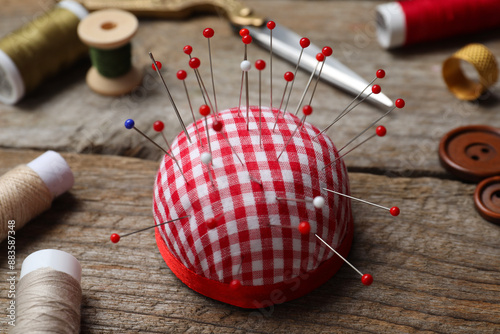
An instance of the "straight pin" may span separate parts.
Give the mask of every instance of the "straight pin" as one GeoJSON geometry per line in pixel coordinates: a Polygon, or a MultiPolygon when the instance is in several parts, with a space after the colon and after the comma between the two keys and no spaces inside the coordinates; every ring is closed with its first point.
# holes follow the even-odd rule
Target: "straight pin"
{"type": "Polygon", "coordinates": [[[295,114],[296,116],[302,104],[306,94],[312,82],[313,78],[316,73],[318,66],[322,63],[324,64],[325,57],[323,53],[319,53],[315,56],[318,62],[315,67],[315,68],[311,73],[310,77],[308,81],[301,97],[296,109],[295,114]]]}
{"type": "MultiPolygon", "coordinates": [[[[249,90],[248,75],[248,71],[244,71],[245,79],[246,102],[246,112],[247,132],[249,129],[249,90]]],[[[242,37],[242,41],[244,44],[244,61],[248,61],[247,56],[247,47],[252,41],[252,37],[249,35],[251,34],[247,34],[242,37]]]]}
{"type": "Polygon", "coordinates": [[[262,147],[262,120],[261,95],[261,75],[262,69],[263,71],[266,66],[266,64],[264,60],[258,60],[255,62],[255,66],[259,73],[259,142],[261,149],[262,147]]]}
{"type": "Polygon", "coordinates": [[[300,124],[299,124],[291,135],[280,154],[279,154],[277,159],[278,161],[280,157],[286,149],[288,145],[299,128],[302,129],[303,126],[306,118],[308,115],[312,114],[313,109],[312,108],[310,105],[306,105],[303,107],[303,111],[304,115],[301,120],[300,124]]]}
{"type": "MultiPolygon", "coordinates": [[[[332,126],[338,122],[341,119],[363,102],[369,97],[373,94],[379,94],[381,91],[381,87],[378,85],[373,85],[372,88],[371,92],[365,96],[353,106],[349,109],[348,108],[353,104],[351,103],[355,101],[355,99],[336,117],[332,123],[331,123],[324,129],[313,138],[314,139],[326,131],[332,126]]],[[[366,89],[366,88],[361,92],[363,93],[366,89]]]]}
{"type": "Polygon", "coordinates": [[[351,143],[358,138],[368,130],[379,121],[385,117],[396,108],[402,109],[405,105],[405,101],[402,99],[397,99],[395,102],[395,106],[390,109],[384,114],[376,120],[373,122],[365,129],[363,131],[353,138],[339,150],[338,149],[338,153],[339,153],[346,147],[351,143]]]}
{"type": "Polygon", "coordinates": [[[342,155],[337,158],[333,161],[327,165],[326,164],[323,168],[323,170],[332,165],[339,160],[344,157],[351,152],[363,144],[376,136],[382,137],[385,136],[386,132],[386,128],[383,126],[378,126],[376,129],[376,133],[371,135],[371,136],[364,140],[348,151],[342,155]]]}
{"type": "Polygon", "coordinates": [[[149,55],[153,63],[154,68],[162,82],[166,90],[172,106],[173,107],[179,121],[184,132],[190,143],[191,143],[191,140],[184,123],[177,108],[172,96],[164,79],[160,71],[161,63],[156,61],[154,58],[153,54],[149,51],[149,55]]]}
{"type": "MultiPolygon", "coordinates": [[[[157,121],[153,123],[153,128],[156,132],[160,132],[166,144],[169,151],[172,152],[171,148],[166,137],[165,136],[163,132],[164,127],[164,123],[160,121],[157,121]]],[[[173,156],[173,154],[174,153],[170,154],[167,153],[168,156],[173,159],[180,171],[187,184],[188,182],[184,174],[182,169],[179,164],[178,160],[173,156]]]]}
{"type": "MultiPolygon", "coordinates": [[[[215,187],[213,178],[212,176],[211,171],[212,154],[208,152],[205,152],[201,154],[201,162],[207,166],[207,169],[210,181],[213,187],[214,185],[215,187]]],[[[213,171],[213,168],[212,169],[213,171]]]]}
{"type": "Polygon", "coordinates": [[[346,263],[359,274],[359,275],[363,277],[361,278],[362,284],[367,285],[367,286],[371,285],[373,281],[373,277],[369,274],[363,274],[341,255],[332,247],[324,240],[316,234],[314,235],[332,251],[346,263]]]}
{"type": "Polygon", "coordinates": [[[201,65],[201,61],[197,58],[196,57],[192,57],[189,61],[189,65],[194,71],[200,87],[201,91],[201,92],[204,97],[205,105],[207,100],[208,100],[208,105],[209,103],[211,109],[213,110],[212,102],[211,101],[203,81],[200,73],[198,69],[201,65]]]}
{"type": "MultiPolygon", "coordinates": [[[[306,48],[310,45],[310,41],[309,39],[304,37],[299,42],[299,43],[302,48],[298,58],[294,73],[294,78],[296,77],[297,73],[300,63],[305,47],[306,48]]],[[[292,79],[292,83],[290,89],[285,106],[284,110],[283,111],[283,116],[287,115],[286,114],[287,108],[293,88],[294,83],[294,79],[292,79]]]]}
{"type": "Polygon", "coordinates": [[[207,140],[209,148],[210,153],[212,152],[208,126],[207,117],[210,113],[210,107],[206,105],[202,105],[201,107],[200,105],[199,111],[202,116],[204,116],[205,126],[207,136],[207,140]]]}
{"type": "Polygon", "coordinates": [[[273,127],[273,131],[275,131],[275,130],[279,116],[286,93],[289,82],[293,81],[294,79],[294,74],[291,72],[287,72],[284,74],[284,78],[286,82],[284,89],[283,94],[281,101],[280,106],[276,114],[275,118],[275,122],[273,127]]]}
{"type": "Polygon", "coordinates": [[[167,155],[170,156],[168,152],[154,141],[152,139],[137,128],[136,129],[134,120],[130,119],[127,119],[124,124],[126,129],[133,129],[143,136],[145,138],[155,145],[158,148],[162,151],[167,155]]]}
{"type": "MultiPolygon", "coordinates": [[[[321,76],[321,75],[325,62],[323,61],[318,75],[316,79],[310,99],[308,104],[311,105],[312,103],[313,98],[315,94],[316,89],[321,76]]],[[[333,51],[331,47],[327,46],[325,46],[322,50],[322,54],[326,57],[328,57],[332,55],[333,51]]]]}
{"type": "Polygon", "coordinates": [[[203,32],[204,37],[206,37],[208,42],[209,59],[211,75],[213,92],[214,96],[215,110],[215,114],[218,115],[218,110],[216,94],[215,86],[214,82],[214,78],[212,62],[211,47],[210,39],[214,36],[214,30],[211,28],[206,28],[203,32]]]}
{"type": "MultiPolygon", "coordinates": [[[[317,135],[312,139],[314,139],[326,131],[332,126],[341,118],[343,117],[346,112],[355,101],[374,83],[377,79],[381,79],[385,77],[385,71],[382,69],[378,69],[380,70],[377,70],[375,78],[373,78],[369,84],[355,97],[353,99],[344,109],[334,120],[334,121],[317,135]]],[[[352,108],[347,112],[349,112],[358,105],[365,100],[368,96],[366,96],[352,108]]],[[[373,89],[372,87],[372,91],[373,93],[373,89]]]]}
{"type": "MultiPolygon", "coordinates": [[[[244,79],[244,71],[242,66],[240,63],[240,66],[242,69],[241,85],[240,92],[238,108],[238,116],[242,116],[241,109],[241,102],[243,89],[244,79]]],[[[242,28],[239,33],[242,38],[247,35],[249,35],[249,30],[245,28],[242,28]]],[[[245,54],[246,56],[246,52],[245,50],[245,54]]],[[[245,67],[247,67],[246,65],[245,67]]]]}
{"type": "Polygon", "coordinates": [[[177,73],[177,78],[183,82],[184,90],[185,88],[186,95],[190,109],[195,127],[196,132],[200,143],[200,146],[203,147],[203,146],[200,134],[193,110],[192,105],[185,80],[187,76],[187,72],[183,70],[179,70],[177,73]]]}
{"type": "Polygon", "coordinates": [[[270,31],[270,106],[271,112],[273,109],[273,86],[272,81],[273,77],[272,72],[273,49],[273,38],[272,34],[274,29],[276,25],[274,21],[268,21],[267,23],[267,27],[270,31]]]}
{"type": "Polygon", "coordinates": [[[132,232],[125,234],[121,236],[119,234],[115,233],[111,234],[110,239],[113,243],[117,243],[119,242],[121,238],[137,233],[153,228],[161,226],[167,224],[183,219],[190,217],[190,215],[188,215],[183,217],[182,217],[168,221],[152,226],[148,227],[132,232]]]}
{"type": "Polygon", "coordinates": [[[323,190],[334,193],[338,195],[346,197],[360,202],[374,206],[383,209],[388,210],[392,216],[397,216],[401,213],[399,208],[395,206],[390,208],[389,207],[385,207],[381,205],[366,201],[366,200],[361,199],[350,196],[349,195],[338,192],[325,188],[323,188],[323,190]]]}

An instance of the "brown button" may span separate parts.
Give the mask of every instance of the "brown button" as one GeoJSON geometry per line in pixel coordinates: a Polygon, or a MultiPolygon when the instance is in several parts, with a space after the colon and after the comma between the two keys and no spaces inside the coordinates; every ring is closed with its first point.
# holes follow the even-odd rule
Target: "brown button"
{"type": "Polygon", "coordinates": [[[441,165],[451,173],[460,178],[467,181],[478,182],[485,178],[500,174],[500,129],[487,126],[476,125],[457,128],[447,133],[441,140],[439,147],[439,154],[441,165]]]}
{"type": "Polygon", "coordinates": [[[476,208],[482,217],[487,220],[496,224],[500,224],[500,176],[495,176],[484,180],[477,186],[475,191],[474,198],[476,208]]]}

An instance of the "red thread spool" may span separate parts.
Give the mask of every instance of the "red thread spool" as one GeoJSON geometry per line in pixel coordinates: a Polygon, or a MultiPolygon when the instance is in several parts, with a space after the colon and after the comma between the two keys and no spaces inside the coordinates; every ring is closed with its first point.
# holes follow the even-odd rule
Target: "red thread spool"
{"type": "Polygon", "coordinates": [[[465,34],[473,33],[500,26],[500,1],[496,0],[413,0],[409,1],[400,1],[381,5],[377,7],[377,35],[380,45],[385,48],[391,48],[440,39],[465,34]]]}

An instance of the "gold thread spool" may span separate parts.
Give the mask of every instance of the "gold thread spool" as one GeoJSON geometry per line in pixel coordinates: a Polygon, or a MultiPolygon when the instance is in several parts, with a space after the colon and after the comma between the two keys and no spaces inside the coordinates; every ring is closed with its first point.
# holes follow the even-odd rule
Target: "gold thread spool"
{"type": "Polygon", "coordinates": [[[481,44],[469,44],[455,53],[443,63],[442,74],[445,82],[452,93],[459,99],[468,101],[475,100],[481,96],[488,88],[495,84],[498,79],[498,67],[495,57],[488,48],[481,44]],[[461,67],[462,60],[472,65],[477,72],[479,80],[473,80],[468,78],[461,67]]]}
{"type": "MultiPolygon", "coordinates": [[[[138,28],[138,20],[133,14],[119,9],[108,9],[94,12],[81,21],[78,27],[78,35],[83,42],[92,48],[100,50],[115,50],[127,45],[135,34],[138,28]]],[[[110,96],[119,96],[130,92],[142,82],[142,72],[131,64],[129,72],[123,75],[116,77],[107,77],[98,71],[98,66],[94,63],[90,70],[88,71],[86,79],[88,86],[97,93],[110,96]]]]}
{"type": "Polygon", "coordinates": [[[32,253],[24,260],[17,289],[16,303],[15,326],[11,327],[10,334],[23,333],[78,333],[80,328],[80,309],[82,294],[80,285],[81,277],[81,266],[77,259],[62,250],[47,249],[32,253]]]}
{"type": "Polygon", "coordinates": [[[66,0],[61,2],[52,10],[4,37],[0,42],[0,102],[7,104],[13,104],[17,102],[26,94],[34,90],[42,81],[68,67],[87,53],[87,48],[78,38],[76,31],[81,18],[85,17],[88,13],[84,7],[74,1],[66,0]]]}
{"type": "Polygon", "coordinates": [[[71,170],[64,159],[57,153],[52,151],[48,151],[28,164],[16,167],[0,177],[0,242],[5,239],[8,235],[13,235],[12,230],[17,230],[24,226],[27,222],[50,208],[53,199],[70,189],[74,183],[74,179],[71,170]]]}

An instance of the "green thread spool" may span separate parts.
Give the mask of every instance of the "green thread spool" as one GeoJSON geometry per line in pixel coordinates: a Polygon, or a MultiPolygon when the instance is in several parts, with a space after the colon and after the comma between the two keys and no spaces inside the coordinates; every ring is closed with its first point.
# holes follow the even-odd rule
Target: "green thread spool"
{"type": "Polygon", "coordinates": [[[122,95],[130,92],[142,82],[142,72],[131,64],[131,46],[130,41],[136,33],[138,26],[138,19],[132,14],[123,10],[113,9],[94,11],[78,24],[78,35],[83,42],[90,47],[90,57],[93,65],[87,74],[86,80],[89,87],[96,92],[103,95],[114,96],[122,95]]]}
{"type": "Polygon", "coordinates": [[[78,38],[76,31],[80,20],[87,16],[88,12],[84,7],[75,1],[66,0],[57,4],[55,8],[6,36],[0,42],[0,102],[7,104],[15,104],[26,94],[32,91],[47,78],[68,67],[87,53],[87,48],[78,38]]]}

